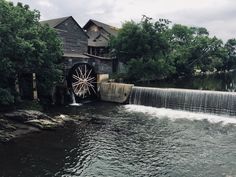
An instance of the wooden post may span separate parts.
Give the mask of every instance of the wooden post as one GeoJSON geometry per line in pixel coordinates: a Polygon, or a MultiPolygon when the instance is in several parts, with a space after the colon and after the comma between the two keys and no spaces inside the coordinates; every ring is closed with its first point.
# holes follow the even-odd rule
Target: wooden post
{"type": "Polygon", "coordinates": [[[18,74],[15,81],[15,88],[16,92],[20,95],[20,90],[19,81],[18,74]]]}
{"type": "Polygon", "coordinates": [[[20,87],[19,82],[19,75],[16,76],[15,84],[15,88],[17,95],[16,97],[18,101],[19,100],[21,99],[20,87]]]}
{"type": "Polygon", "coordinates": [[[32,74],[33,78],[33,100],[38,100],[37,86],[36,83],[36,74],[34,73],[32,74]]]}

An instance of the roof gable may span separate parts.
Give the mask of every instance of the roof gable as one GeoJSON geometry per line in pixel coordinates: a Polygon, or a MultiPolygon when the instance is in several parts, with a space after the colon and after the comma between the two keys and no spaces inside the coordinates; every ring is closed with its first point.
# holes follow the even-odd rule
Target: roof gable
{"type": "Polygon", "coordinates": [[[71,16],[67,16],[69,17],[65,17],[54,19],[43,21],[39,22],[43,25],[47,24],[52,28],[56,28],[61,24],[70,18],[75,22],[75,23],[88,38],[89,38],[89,37],[85,31],[84,33],[84,31],[74,18],[71,16]]]}
{"type": "Polygon", "coordinates": [[[109,34],[115,36],[117,35],[118,29],[114,27],[103,23],[95,20],[90,19],[84,26],[83,28],[84,30],[88,29],[91,24],[94,24],[99,27],[103,29],[109,34]]]}
{"type": "Polygon", "coordinates": [[[65,17],[53,19],[42,21],[39,22],[43,25],[46,24],[47,24],[52,28],[54,28],[58,26],[58,25],[62,23],[66,20],[72,16],[67,16],[69,17],[65,17]]]}

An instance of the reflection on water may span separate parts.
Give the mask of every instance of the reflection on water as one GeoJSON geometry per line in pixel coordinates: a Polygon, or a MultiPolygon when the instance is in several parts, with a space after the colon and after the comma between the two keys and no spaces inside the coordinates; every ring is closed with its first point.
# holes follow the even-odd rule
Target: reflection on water
{"type": "Polygon", "coordinates": [[[85,116],[86,118],[73,125],[69,125],[64,129],[58,130],[54,132],[45,132],[32,135],[26,137],[4,145],[0,145],[0,177],[15,177],[20,176],[24,177],[43,176],[62,176],[66,177],[73,176],[87,176],[91,177],[106,176],[129,177],[136,176],[140,177],[147,176],[190,177],[194,176],[211,177],[223,177],[236,175],[236,127],[230,124],[215,123],[211,123],[206,120],[188,120],[186,116],[174,121],[169,117],[154,115],[150,115],[146,113],[128,111],[127,107],[104,103],[92,103],[85,106],[60,109],[60,113],[69,115],[75,117],[81,117],[85,116]]]}
{"type": "Polygon", "coordinates": [[[171,88],[178,88],[195,89],[208,90],[227,91],[233,91],[233,93],[236,89],[236,84],[235,86],[236,80],[236,71],[232,72],[219,74],[215,74],[202,76],[198,76],[194,78],[184,78],[175,80],[167,81],[161,81],[153,83],[147,84],[137,84],[135,85],[152,87],[171,88]]]}

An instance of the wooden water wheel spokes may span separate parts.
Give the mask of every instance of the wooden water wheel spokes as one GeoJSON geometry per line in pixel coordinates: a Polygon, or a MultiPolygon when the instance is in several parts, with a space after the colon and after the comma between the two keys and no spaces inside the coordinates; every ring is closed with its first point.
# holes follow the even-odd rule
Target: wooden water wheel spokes
{"type": "Polygon", "coordinates": [[[93,68],[90,67],[85,64],[80,64],[82,65],[77,65],[79,66],[75,68],[72,74],[72,83],[71,81],[73,91],[77,97],[78,96],[84,98],[87,96],[91,95],[96,94],[96,77],[94,73],[93,68]]]}

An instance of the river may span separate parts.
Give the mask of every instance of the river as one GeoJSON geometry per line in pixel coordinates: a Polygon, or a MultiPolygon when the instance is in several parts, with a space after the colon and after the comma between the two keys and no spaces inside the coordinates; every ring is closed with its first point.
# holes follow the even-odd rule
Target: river
{"type": "Polygon", "coordinates": [[[200,75],[195,77],[175,79],[176,80],[164,80],[152,82],[147,84],[148,83],[138,83],[134,85],[143,86],[165,88],[178,88],[193,89],[208,90],[227,91],[236,91],[236,70],[232,72],[218,74],[200,75]]]}
{"type": "MultiPolygon", "coordinates": [[[[45,131],[28,135],[5,144],[0,144],[0,177],[74,177],[78,176],[85,177],[142,177],[146,176],[163,177],[236,177],[236,118],[231,116],[184,112],[184,111],[161,108],[155,108],[138,105],[122,105],[100,102],[93,102],[77,107],[70,106],[58,108],[50,109],[49,114],[62,114],[70,116],[77,120],[75,124],[69,124],[65,127],[54,131],[45,131]]],[[[226,74],[203,76],[199,76],[194,79],[182,79],[166,82],[158,82],[149,84],[150,87],[166,87],[200,89],[226,91],[235,91],[236,76],[235,72],[226,74]]]]}
{"type": "Polygon", "coordinates": [[[77,107],[68,107],[52,110],[49,112],[55,112],[71,116],[76,119],[84,118],[75,124],[67,125],[65,128],[54,131],[37,133],[29,135],[6,144],[0,145],[0,177],[51,177],[55,176],[70,177],[97,177],[102,176],[111,177],[142,177],[146,176],[181,177],[230,177],[236,176],[236,122],[234,117],[224,117],[205,114],[196,114],[192,113],[147,107],[134,105],[121,105],[99,102],[94,102],[77,107]]]}

